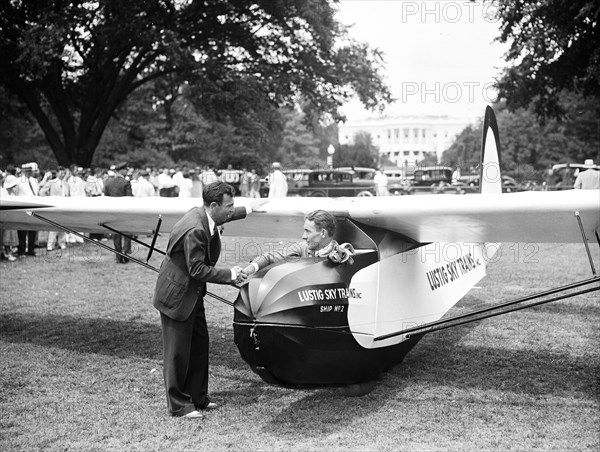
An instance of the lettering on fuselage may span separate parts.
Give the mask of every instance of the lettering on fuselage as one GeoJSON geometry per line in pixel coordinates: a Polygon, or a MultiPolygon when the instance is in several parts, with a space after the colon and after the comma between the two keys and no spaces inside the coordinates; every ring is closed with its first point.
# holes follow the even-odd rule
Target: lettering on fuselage
{"type": "Polygon", "coordinates": [[[427,272],[427,278],[432,291],[440,288],[451,282],[453,282],[481,265],[481,262],[469,253],[464,256],[462,256],[453,261],[427,272]]]}
{"type": "Polygon", "coordinates": [[[299,290],[298,295],[300,302],[319,301],[324,301],[332,303],[345,301],[349,298],[361,298],[361,293],[352,288],[338,287],[339,288],[317,289],[309,289],[299,290]]]}

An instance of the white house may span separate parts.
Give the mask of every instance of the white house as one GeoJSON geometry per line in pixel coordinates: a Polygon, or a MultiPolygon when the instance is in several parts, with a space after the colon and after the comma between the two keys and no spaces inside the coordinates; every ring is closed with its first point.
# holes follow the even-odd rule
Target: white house
{"type": "Polygon", "coordinates": [[[416,164],[425,157],[433,155],[440,161],[442,152],[446,150],[453,142],[456,136],[471,122],[467,119],[444,116],[398,116],[392,117],[371,118],[340,123],[338,127],[338,139],[340,144],[353,144],[355,135],[359,132],[366,132],[370,134],[381,155],[386,156],[399,167],[409,164],[416,164]]]}

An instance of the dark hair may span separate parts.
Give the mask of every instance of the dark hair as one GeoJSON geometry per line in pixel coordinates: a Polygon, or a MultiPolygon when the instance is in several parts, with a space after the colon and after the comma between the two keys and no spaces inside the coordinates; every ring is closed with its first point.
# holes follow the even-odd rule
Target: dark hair
{"type": "Polygon", "coordinates": [[[228,195],[233,198],[235,195],[235,190],[231,185],[221,181],[217,181],[209,184],[203,187],[203,199],[204,205],[208,207],[213,202],[220,204],[223,202],[223,195],[228,195]]]}
{"type": "Polygon", "coordinates": [[[306,220],[313,221],[319,230],[325,229],[328,233],[331,238],[335,234],[336,228],[336,221],[334,216],[330,213],[326,211],[322,210],[316,210],[307,214],[305,217],[306,220]]]}

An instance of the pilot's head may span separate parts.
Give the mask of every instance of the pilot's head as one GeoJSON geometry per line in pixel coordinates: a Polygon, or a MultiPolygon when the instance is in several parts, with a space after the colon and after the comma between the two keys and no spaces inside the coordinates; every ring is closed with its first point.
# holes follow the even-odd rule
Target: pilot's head
{"type": "Polygon", "coordinates": [[[317,250],[323,248],[331,242],[336,229],[336,221],[334,216],[329,212],[322,210],[315,210],[306,215],[304,225],[304,231],[302,237],[307,243],[310,250],[317,250]]]}

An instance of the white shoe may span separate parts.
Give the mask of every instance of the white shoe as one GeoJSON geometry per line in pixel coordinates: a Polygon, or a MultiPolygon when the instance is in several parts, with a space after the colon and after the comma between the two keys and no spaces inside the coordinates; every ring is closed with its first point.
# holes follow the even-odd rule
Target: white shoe
{"type": "Polygon", "coordinates": [[[220,406],[216,403],[212,401],[209,401],[204,407],[196,406],[196,409],[199,411],[206,411],[213,410],[219,407],[220,406]]]}
{"type": "Polygon", "coordinates": [[[195,410],[182,416],[183,418],[194,419],[199,419],[203,418],[203,414],[199,411],[195,410]]]}

